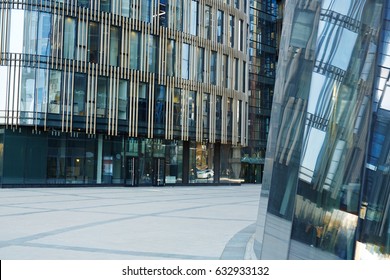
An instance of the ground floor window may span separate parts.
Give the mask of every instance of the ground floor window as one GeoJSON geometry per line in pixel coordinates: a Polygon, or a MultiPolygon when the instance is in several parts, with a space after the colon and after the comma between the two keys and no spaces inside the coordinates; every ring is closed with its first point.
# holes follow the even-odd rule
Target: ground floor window
{"type": "Polygon", "coordinates": [[[227,183],[234,178],[231,165],[231,145],[222,145],[218,143],[157,139],[137,138],[129,138],[125,136],[90,135],[79,132],[65,133],[57,131],[36,131],[30,128],[24,128],[12,129],[0,128],[0,177],[2,185],[47,185],[100,185],[157,186],[181,184],[202,184],[227,183]]]}

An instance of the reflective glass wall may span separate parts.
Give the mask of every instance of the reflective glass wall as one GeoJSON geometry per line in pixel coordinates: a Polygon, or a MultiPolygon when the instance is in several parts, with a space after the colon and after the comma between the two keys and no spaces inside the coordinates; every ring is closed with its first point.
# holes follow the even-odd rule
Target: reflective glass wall
{"type": "Polygon", "coordinates": [[[248,147],[244,148],[242,152],[241,159],[242,164],[241,169],[241,176],[246,182],[255,183],[261,183],[262,179],[267,139],[269,131],[269,127],[276,72],[277,50],[278,38],[276,26],[277,14],[277,7],[276,0],[272,0],[262,1],[259,0],[255,1],[250,1],[250,15],[251,21],[249,35],[249,89],[251,94],[248,100],[248,147]]]}
{"type": "Polygon", "coordinates": [[[389,48],[390,44],[389,36],[390,28],[390,6],[387,0],[382,27],[382,31],[380,37],[380,47],[378,51],[376,74],[376,79],[374,84],[372,113],[371,134],[369,144],[367,151],[367,160],[364,171],[365,175],[360,214],[359,216],[361,224],[359,228],[356,255],[356,259],[390,259],[390,218],[389,214],[390,206],[390,179],[389,175],[390,167],[390,160],[389,156],[390,150],[389,142],[390,138],[390,89],[389,85],[390,59],[390,52],[389,48]]]}
{"type": "Polygon", "coordinates": [[[277,76],[265,167],[265,174],[260,204],[265,203],[259,209],[259,214],[255,250],[259,258],[286,259],[350,259],[355,257],[355,240],[359,225],[360,197],[364,189],[364,171],[367,143],[369,138],[373,83],[375,76],[375,62],[384,1],[347,0],[323,1],[307,1],[293,0],[286,1],[277,76]]]}

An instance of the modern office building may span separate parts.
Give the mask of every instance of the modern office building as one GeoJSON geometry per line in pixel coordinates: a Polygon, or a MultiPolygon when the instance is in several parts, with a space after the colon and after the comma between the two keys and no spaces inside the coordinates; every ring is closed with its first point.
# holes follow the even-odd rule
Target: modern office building
{"type": "Polygon", "coordinates": [[[282,34],[265,167],[254,248],[257,259],[390,259],[390,253],[390,94],[390,1],[382,0],[287,0],[285,4],[282,34]]]}
{"type": "Polygon", "coordinates": [[[175,184],[230,183],[239,178],[241,166],[241,148],[248,145],[248,55],[249,8],[248,1],[238,0],[59,0],[55,1],[35,0],[17,0],[12,1],[0,1],[0,177],[2,187],[49,185],[154,185],[175,184]]]}
{"type": "Polygon", "coordinates": [[[255,1],[250,1],[250,20],[249,53],[249,85],[250,95],[248,99],[248,146],[242,149],[242,165],[241,176],[246,182],[255,183],[261,183],[263,173],[265,153],[269,127],[274,86],[275,82],[277,54],[278,37],[277,28],[277,18],[278,6],[275,0],[257,0],[255,1]]]}

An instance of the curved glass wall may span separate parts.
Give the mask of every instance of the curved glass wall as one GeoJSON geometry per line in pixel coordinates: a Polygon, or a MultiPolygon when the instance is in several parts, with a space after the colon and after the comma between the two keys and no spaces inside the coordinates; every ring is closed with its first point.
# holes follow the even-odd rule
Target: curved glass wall
{"type": "Polygon", "coordinates": [[[29,126],[35,130],[84,133],[88,135],[120,136],[181,141],[223,145],[247,145],[246,115],[248,102],[247,81],[248,55],[246,46],[248,19],[246,1],[237,1],[237,5],[230,1],[164,0],[133,0],[47,1],[43,0],[29,1],[0,1],[0,70],[2,77],[0,88],[0,124],[10,128],[29,126]],[[230,115],[230,101],[235,111],[230,115]],[[230,127],[227,121],[228,115],[232,118],[230,127]]]}
{"type": "Polygon", "coordinates": [[[303,259],[307,258],[324,259],[350,259],[355,257],[355,241],[359,219],[360,199],[364,184],[365,151],[369,136],[373,82],[375,71],[375,57],[378,47],[378,35],[382,22],[383,1],[347,0],[299,1],[286,1],[281,47],[271,122],[271,127],[275,129],[268,139],[267,152],[262,194],[260,204],[264,203],[267,208],[260,209],[255,247],[260,258],[303,259]]]}
{"type": "Polygon", "coordinates": [[[370,140],[367,152],[367,160],[365,168],[365,186],[363,190],[360,215],[359,216],[361,224],[359,232],[356,253],[356,258],[363,259],[390,259],[390,218],[389,214],[390,206],[390,179],[389,175],[390,167],[389,155],[390,151],[390,136],[389,132],[390,118],[390,89],[389,84],[390,74],[390,42],[389,38],[390,26],[390,18],[389,3],[386,3],[386,8],[382,25],[382,32],[380,38],[380,46],[378,53],[376,75],[376,80],[374,84],[373,99],[373,111],[370,140]]]}

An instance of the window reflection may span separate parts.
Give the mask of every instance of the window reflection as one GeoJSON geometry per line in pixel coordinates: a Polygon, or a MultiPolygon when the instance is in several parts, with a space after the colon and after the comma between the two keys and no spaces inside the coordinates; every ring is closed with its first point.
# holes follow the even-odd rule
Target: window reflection
{"type": "Polygon", "coordinates": [[[106,77],[99,76],[98,79],[97,91],[96,108],[96,113],[97,117],[106,117],[107,104],[108,88],[108,78],[106,77]]]}
{"type": "Polygon", "coordinates": [[[166,63],[167,67],[167,75],[170,76],[175,76],[176,57],[176,53],[175,42],[176,41],[168,39],[167,42],[167,59],[166,63]]]}
{"type": "Polygon", "coordinates": [[[87,76],[86,74],[76,73],[74,77],[74,86],[73,109],[74,114],[82,116],[85,115],[85,104],[87,85],[87,76]]]}
{"type": "Polygon", "coordinates": [[[148,115],[148,109],[147,111],[148,105],[148,85],[144,83],[140,83],[139,86],[138,113],[138,120],[140,124],[145,125],[147,122],[148,118],[147,113],[148,115]]]}
{"type": "Polygon", "coordinates": [[[161,85],[156,85],[155,88],[156,89],[155,96],[155,109],[154,120],[155,124],[158,124],[163,125],[165,122],[165,109],[166,91],[166,87],[161,85]]]}
{"type": "Polygon", "coordinates": [[[110,55],[109,53],[110,61],[110,65],[114,66],[118,66],[119,65],[120,55],[120,47],[121,43],[120,39],[121,32],[120,27],[112,26],[110,28],[110,55]]]}
{"type": "Polygon", "coordinates": [[[74,59],[76,42],[76,21],[74,18],[66,17],[64,21],[64,47],[63,45],[64,53],[64,58],[70,59],[74,59]]]}
{"type": "Polygon", "coordinates": [[[130,63],[130,68],[140,70],[141,59],[140,59],[142,51],[141,50],[142,43],[141,40],[141,33],[136,31],[131,31],[130,40],[130,53],[129,57],[130,63]]]}
{"type": "Polygon", "coordinates": [[[38,55],[49,56],[50,54],[50,46],[51,26],[52,28],[51,19],[51,14],[47,13],[44,13],[40,12],[39,15],[38,35],[37,38],[38,38],[37,45],[37,53],[38,55]]]}
{"type": "Polygon", "coordinates": [[[181,65],[182,73],[182,78],[185,79],[189,79],[189,70],[190,60],[190,45],[185,43],[184,43],[182,47],[182,61],[181,65]]]}
{"type": "Polygon", "coordinates": [[[213,51],[211,51],[210,69],[210,83],[214,85],[216,85],[217,81],[217,52],[213,51]]]}
{"type": "Polygon", "coordinates": [[[34,11],[25,11],[24,33],[23,44],[24,44],[23,49],[23,53],[30,54],[36,54],[36,50],[38,38],[37,39],[38,25],[38,12],[34,11]]]}
{"type": "Polygon", "coordinates": [[[123,80],[121,79],[119,83],[118,102],[118,119],[122,120],[126,120],[127,118],[127,111],[128,87],[128,82],[127,80],[123,80]]]}
{"type": "Polygon", "coordinates": [[[198,53],[197,71],[197,81],[202,82],[203,82],[204,76],[204,63],[205,49],[200,47],[197,49],[198,53]]]}
{"type": "Polygon", "coordinates": [[[217,42],[220,43],[224,43],[223,40],[224,36],[224,12],[220,10],[218,10],[217,13],[217,42]]]}
{"type": "Polygon", "coordinates": [[[158,69],[158,37],[153,35],[149,35],[148,46],[148,58],[149,71],[155,73],[157,73],[158,69]]]}
{"type": "Polygon", "coordinates": [[[49,86],[49,90],[48,113],[54,113],[59,114],[60,112],[61,96],[62,89],[61,84],[61,77],[62,71],[52,70],[50,72],[49,86]]]}
{"type": "Polygon", "coordinates": [[[88,61],[95,63],[98,63],[99,57],[99,24],[96,22],[92,22],[92,20],[89,24],[88,32],[88,61]]]}
{"type": "Polygon", "coordinates": [[[174,125],[182,125],[182,116],[181,97],[181,89],[179,88],[175,88],[174,91],[174,101],[173,99],[174,106],[173,111],[174,109],[174,125]]]}
{"type": "Polygon", "coordinates": [[[191,3],[191,11],[190,28],[190,33],[193,35],[198,35],[198,5],[199,5],[197,0],[192,0],[191,3]]]}
{"type": "Polygon", "coordinates": [[[212,10],[211,6],[206,5],[204,9],[204,30],[205,38],[207,39],[211,39],[212,19],[212,13],[211,15],[212,10]]]}

